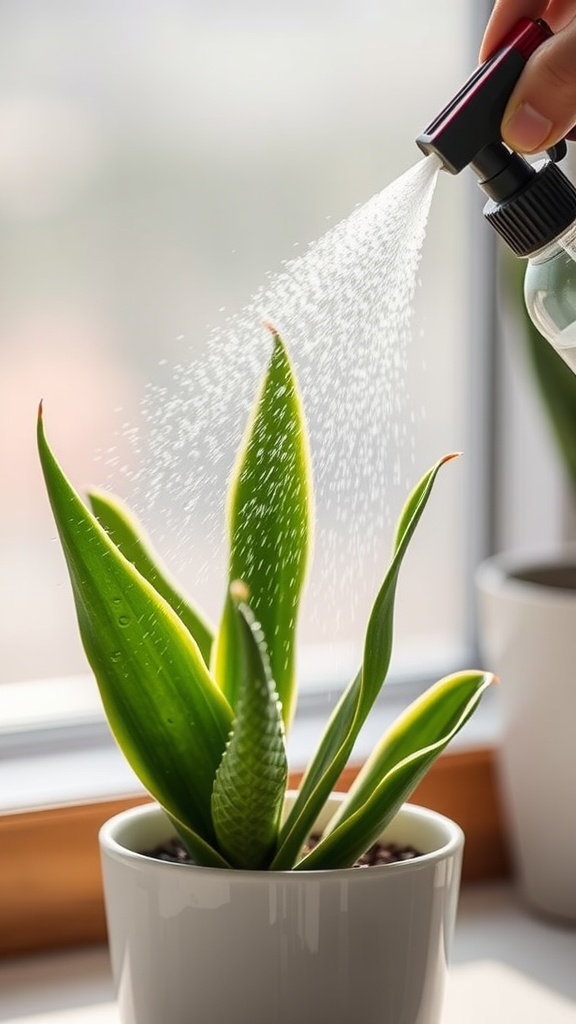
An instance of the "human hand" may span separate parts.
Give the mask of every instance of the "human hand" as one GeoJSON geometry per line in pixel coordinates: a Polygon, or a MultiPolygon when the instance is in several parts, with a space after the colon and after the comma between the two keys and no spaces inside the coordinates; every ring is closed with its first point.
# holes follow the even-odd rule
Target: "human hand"
{"type": "Polygon", "coordinates": [[[563,137],[576,138],[576,131],[571,131],[576,122],[576,0],[496,0],[481,46],[480,60],[484,61],[496,50],[504,37],[522,17],[543,18],[550,26],[556,35],[539,47],[529,60],[509,100],[502,122],[502,137],[511,148],[525,153],[539,152],[552,146],[563,137]]]}

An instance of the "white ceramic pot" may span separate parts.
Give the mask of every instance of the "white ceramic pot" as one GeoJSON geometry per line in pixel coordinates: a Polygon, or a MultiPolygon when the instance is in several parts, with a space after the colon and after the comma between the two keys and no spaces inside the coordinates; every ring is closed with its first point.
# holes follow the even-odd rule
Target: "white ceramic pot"
{"type": "MultiPolygon", "coordinates": [[[[386,839],[416,846],[424,854],[417,859],[371,868],[310,872],[263,872],[231,871],[162,862],[141,854],[174,834],[168,819],[156,805],[147,805],[119,814],[103,826],[100,836],[111,957],[122,1024],[364,1024],[439,1024],[458,894],[463,837],[459,826],[432,811],[406,804],[385,832],[386,839]]],[[[335,793],[320,826],[330,817],[342,796],[335,793]]]]}
{"type": "Polygon", "coordinates": [[[563,556],[551,561],[548,557],[498,556],[481,565],[476,576],[479,595],[480,633],[484,659],[502,680],[498,692],[502,721],[499,763],[504,808],[520,884],[527,901],[535,910],[576,920],[576,552],[572,551],[569,562],[563,556]]]}

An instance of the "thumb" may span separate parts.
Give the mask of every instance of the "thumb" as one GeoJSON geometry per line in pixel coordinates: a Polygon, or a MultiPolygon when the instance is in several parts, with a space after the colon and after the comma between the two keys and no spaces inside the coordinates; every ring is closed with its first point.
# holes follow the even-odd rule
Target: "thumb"
{"type": "Polygon", "coordinates": [[[505,142],[515,150],[528,153],[541,151],[553,145],[566,135],[576,122],[576,17],[564,28],[539,48],[528,62],[513,92],[506,109],[502,124],[502,135],[505,142]]]}

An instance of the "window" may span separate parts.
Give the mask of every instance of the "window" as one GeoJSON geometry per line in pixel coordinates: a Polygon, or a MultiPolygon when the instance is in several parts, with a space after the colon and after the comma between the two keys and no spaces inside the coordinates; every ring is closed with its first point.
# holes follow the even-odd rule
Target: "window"
{"type": "MultiPolygon", "coordinates": [[[[414,0],[407,9],[367,0],[302,0],[289,4],[249,0],[239,6],[227,0],[151,0],[144,4],[66,0],[5,0],[0,11],[0,222],[4,259],[0,279],[2,490],[0,513],[2,650],[0,683],[65,676],[85,671],[66,574],[45,499],[34,449],[34,408],[43,396],[49,433],[63,464],[76,484],[105,483],[130,498],[140,456],[122,429],[140,423],[140,402],[152,387],[165,387],[170,401],[173,367],[204,358],[213,328],[244,307],[256,290],[292,256],[420,159],[413,139],[460,85],[471,65],[470,9],[456,0],[414,0]]],[[[443,179],[436,190],[422,262],[416,328],[408,356],[406,395],[396,429],[406,439],[392,452],[380,536],[357,552],[352,509],[341,509],[337,523],[319,494],[315,569],[302,619],[303,664],[314,666],[354,664],[372,598],[387,561],[394,519],[408,486],[444,451],[471,448],[466,382],[469,375],[468,218],[469,180],[443,179]]],[[[455,662],[467,644],[469,481],[475,470],[472,450],[469,462],[445,470],[403,572],[397,618],[397,666],[455,662]]],[[[146,490],[136,492],[149,530],[176,573],[217,618],[222,593],[224,556],[202,524],[205,508],[193,509],[184,539],[158,505],[146,509],[146,490]]],[[[214,499],[221,511],[226,474],[214,499]]]]}

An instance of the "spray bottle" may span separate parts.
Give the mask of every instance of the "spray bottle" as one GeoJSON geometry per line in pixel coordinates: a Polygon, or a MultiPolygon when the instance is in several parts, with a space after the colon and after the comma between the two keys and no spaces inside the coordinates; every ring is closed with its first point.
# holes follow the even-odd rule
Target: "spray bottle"
{"type": "Polygon", "coordinates": [[[553,33],[544,21],[524,18],[512,30],[495,53],[476,70],[458,93],[415,142],[423,152],[436,154],[445,170],[455,175],[469,165],[489,199],[484,209],[484,216],[518,256],[528,257],[524,292],[527,309],[537,328],[576,373],[576,189],[557,165],[567,152],[565,141],[547,151],[547,158],[535,164],[508,148],[502,141],[500,125],[511,92],[530,56],[553,33]]]}

